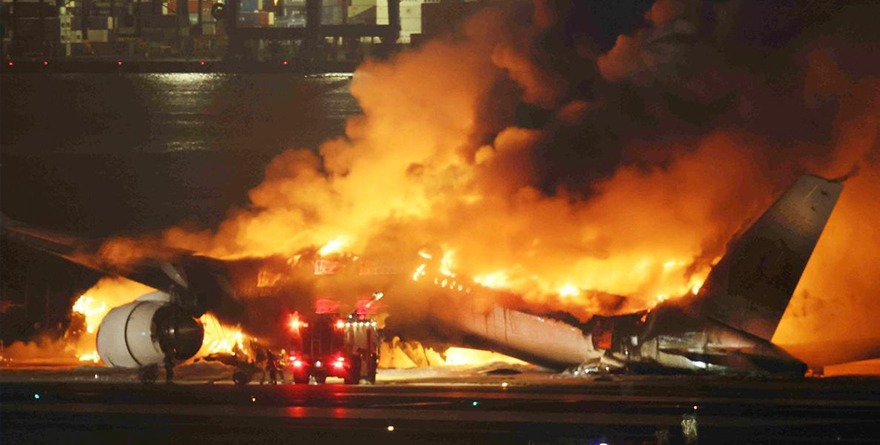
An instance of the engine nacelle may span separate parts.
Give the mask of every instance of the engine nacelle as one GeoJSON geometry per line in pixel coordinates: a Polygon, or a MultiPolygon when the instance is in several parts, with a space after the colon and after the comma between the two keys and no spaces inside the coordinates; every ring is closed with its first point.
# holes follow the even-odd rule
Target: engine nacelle
{"type": "Polygon", "coordinates": [[[162,292],[154,292],[143,296],[131,303],[114,308],[102,320],[97,335],[97,351],[104,363],[112,367],[135,368],[164,363],[166,354],[172,355],[175,362],[183,361],[195,355],[201,347],[204,336],[204,329],[199,321],[191,316],[179,306],[171,304],[169,295],[162,292]]]}

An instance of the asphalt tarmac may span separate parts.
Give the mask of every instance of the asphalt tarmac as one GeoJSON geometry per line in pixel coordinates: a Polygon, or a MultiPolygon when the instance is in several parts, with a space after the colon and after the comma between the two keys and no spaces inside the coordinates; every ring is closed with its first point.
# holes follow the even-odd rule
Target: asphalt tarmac
{"type": "Polygon", "coordinates": [[[318,444],[475,443],[547,444],[654,443],[880,443],[880,378],[818,378],[790,380],[705,377],[623,376],[596,378],[557,378],[552,375],[537,379],[518,376],[481,376],[463,384],[440,380],[416,383],[388,381],[375,385],[248,385],[240,388],[226,383],[185,382],[174,384],[0,381],[0,443],[297,443],[318,444]]]}

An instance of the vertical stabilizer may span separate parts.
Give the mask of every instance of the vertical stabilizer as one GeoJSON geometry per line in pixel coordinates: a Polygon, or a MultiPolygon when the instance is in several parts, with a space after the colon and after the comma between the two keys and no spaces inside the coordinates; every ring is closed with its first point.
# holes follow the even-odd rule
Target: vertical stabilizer
{"type": "Polygon", "coordinates": [[[700,291],[698,300],[703,314],[727,325],[767,340],[771,339],[808,261],[843,188],[842,183],[813,176],[803,176],[786,192],[741,236],[730,244],[724,258],[714,267],[700,291]]]}

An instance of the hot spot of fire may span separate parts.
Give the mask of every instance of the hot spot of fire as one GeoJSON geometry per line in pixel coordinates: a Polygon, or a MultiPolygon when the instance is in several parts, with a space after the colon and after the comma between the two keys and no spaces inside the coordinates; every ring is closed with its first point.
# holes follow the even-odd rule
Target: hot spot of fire
{"type": "Polygon", "coordinates": [[[87,294],[83,294],[77,300],[72,308],[73,312],[85,316],[86,332],[91,334],[95,333],[101,321],[109,310],[105,301],[97,302],[94,297],[87,294]]]}
{"type": "Polygon", "coordinates": [[[250,342],[256,342],[256,339],[246,335],[241,328],[241,326],[229,326],[222,323],[212,314],[207,313],[199,318],[204,328],[205,334],[202,347],[197,354],[197,357],[207,356],[211,354],[220,353],[233,354],[240,357],[250,357],[250,342]]]}
{"type": "Polygon", "coordinates": [[[516,364],[523,365],[528,364],[521,360],[498,353],[484,350],[473,349],[457,347],[451,347],[442,352],[445,359],[445,364],[451,366],[472,365],[476,365],[500,362],[510,364],[516,364]]]}
{"type": "MultiPolygon", "coordinates": [[[[476,14],[456,38],[440,38],[382,61],[369,61],[358,68],[350,88],[363,113],[348,120],[343,134],[316,147],[287,150],[267,165],[264,181],[249,192],[250,204],[213,230],[168,229],[165,244],[219,258],[285,256],[304,250],[318,251],[314,275],[335,275],[339,268],[332,255],[347,249],[373,259],[392,252],[422,262],[408,265],[403,278],[464,292],[474,283],[512,293],[549,311],[566,310],[578,317],[649,308],[663,300],[695,294],[727,243],[803,170],[836,178],[860,164],[862,172],[850,179],[779,329],[777,339],[828,336],[828,317],[853,319],[861,337],[877,337],[876,310],[868,311],[879,280],[864,273],[879,262],[876,199],[880,186],[876,149],[880,97],[874,60],[850,32],[817,40],[805,32],[796,44],[757,46],[730,60],[723,56],[751,15],[720,1],[702,14],[700,8],[666,8],[675,2],[660,2],[642,28],[621,36],[606,54],[597,54],[593,43],[567,44],[587,38],[580,34],[553,43],[565,14],[552,10],[554,2],[540,2],[531,22],[516,12],[512,21],[502,7],[476,14]],[[521,129],[518,108],[526,103],[547,111],[547,123],[521,129]],[[773,59],[784,61],[791,82],[779,82],[777,72],[760,68],[772,46],[773,59]],[[661,38],[679,29],[711,30],[672,42],[661,38]],[[561,72],[546,60],[578,61],[561,72]],[[818,304],[845,294],[852,304],[818,304]],[[725,27],[703,22],[708,17],[724,19],[725,27]],[[551,52],[544,55],[520,50],[538,47],[551,52]],[[424,248],[440,245],[442,252],[424,248]]],[[[267,275],[262,284],[276,283],[267,275]]]]}

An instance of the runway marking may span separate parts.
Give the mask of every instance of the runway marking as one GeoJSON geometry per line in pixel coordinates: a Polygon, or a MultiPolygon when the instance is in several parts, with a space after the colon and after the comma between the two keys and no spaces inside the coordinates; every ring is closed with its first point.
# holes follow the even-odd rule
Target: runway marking
{"type": "MultiPolygon", "coordinates": [[[[151,405],[129,404],[82,404],[41,403],[37,404],[4,404],[0,409],[3,414],[20,413],[33,413],[79,415],[108,415],[131,414],[202,417],[234,417],[238,423],[248,418],[268,418],[298,420],[320,419],[357,420],[361,419],[407,421],[435,421],[483,423],[487,422],[503,424],[516,423],[602,425],[606,424],[623,425],[663,425],[676,424],[681,421],[681,414],[579,413],[467,410],[428,410],[355,408],[339,407],[331,408],[298,406],[286,407],[274,407],[223,405],[181,405],[163,404],[151,405]]],[[[753,426],[795,426],[852,423],[864,423],[865,419],[839,419],[794,417],[769,419],[758,416],[699,416],[700,424],[710,426],[737,426],[747,422],[753,426]]]]}

